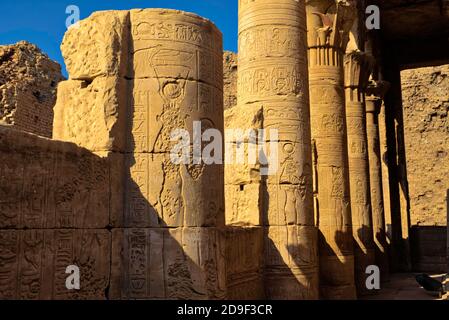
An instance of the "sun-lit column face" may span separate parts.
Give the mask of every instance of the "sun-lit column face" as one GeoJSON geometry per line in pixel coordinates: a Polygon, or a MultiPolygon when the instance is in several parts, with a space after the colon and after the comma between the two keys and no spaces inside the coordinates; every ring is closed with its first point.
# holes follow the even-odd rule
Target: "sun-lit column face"
{"type": "Polygon", "coordinates": [[[355,18],[355,5],[348,1],[309,1],[307,7],[310,88],[312,140],[315,158],[315,204],[318,217],[318,224],[320,231],[320,289],[322,297],[338,299],[355,297],[353,241],[350,199],[347,136],[345,105],[343,58],[349,38],[349,33],[355,18]]]}
{"type": "Polygon", "coordinates": [[[244,182],[243,191],[236,189],[237,193],[254,192],[261,199],[259,208],[251,222],[263,226],[265,233],[265,273],[267,298],[280,299],[314,299],[318,297],[317,235],[314,223],[309,98],[307,59],[307,39],[305,2],[293,0],[239,0],[239,60],[238,83],[238,108],[242,108],[242,115],[254,109],[260,110],[263,121],[261,128],[265,130],[267,136],[260,142],[268,143],[268,149],[276,148],[278,156],[268,164],[269,171],[266,175],[262,174],[256,181],[244,182]],[[278,134],[275,139],[271,135],[274,131],[278,134]]]}

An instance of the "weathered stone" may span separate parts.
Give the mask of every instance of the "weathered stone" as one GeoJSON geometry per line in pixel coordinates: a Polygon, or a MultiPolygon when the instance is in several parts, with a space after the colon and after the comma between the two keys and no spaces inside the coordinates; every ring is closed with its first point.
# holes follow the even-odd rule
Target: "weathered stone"
{"type": "Polygon", "coordinates": [[[127,172],[126,191],[125,195],[126,205],[123,222],[125,227],[201,227],[224,226],[224,196],[223,167],[219,165],[176,165],[172,163],[169,155],[136,153],[126,155],[125,166],[127,172]]]}
{"type": "MultiPolygon", "coordinates": [[[[222,110],[223,100],[222,90],[216,88],[219,84],[213,86],[197,81],[189,81],[185,79],[174,79],[184,66],[170,65],[170,68],[163,66],[173,72],[173,78],[155,78],[135,79],[129,82],[128,87],[132,94],[128,109],[128,127],[131,132],[128,137],[126,152],[169,153],[179,141],[170,137],[177,130],[185,130],[189,133],[190,141],[193,144],[195,123],[201,125],[201,133],[212,128],[223,132],[223,114],[222,110]]],[[[195,47],[191,45],[194,52],[195,47]]]]}
{"type": "Polygon", "coordinates": [[[237,77],[238,65],[238,56],[236,53],[225,51],[223,56],[224,78],[224,109],[226,110],[237,106],[237,81],[238,75],[237,77]]]}
{"type": "Polygon", "coordinates": [[[52,136],[53,116],[53,108],[56,98],[56,88],[59,82],[63,80],[60,65],[51,60],[35,46],[24,41],[14,45],[6,46],[0,46],[0,124],[6,125],[10,125],[17,129],[36,134],[49,138],[52,136]]]}
{"type": "Polygon", "coordinates": [[[320,279],[321,297],[326,298],[348,299],[355,298],[352,229],[349,180],[346,115],[345,109],[343,57],[349,38],[349,31],[354,21],[355,7],[348,1],[320,0],[308,2],[307,9],[310,90],[312,133],[316,172],[315,177],[318,223],[321,234],[319,243],[320,249],[320,279]],[[331,272],[339,276],[329,276],[331,272]]]}
{"type": "Polygon", "coordinates": [[[405,144],[407,160],[407,173],[410,195],[410,213],[411,225],[432,226],[445,226],[447,210],[445,201],[446,191],[449,187],[449,171],[447,165],[449,154],[449,114],[449,103],[448,99],[449,83],[449,65],[432,67],[410,70],[404,70],[401,74],[404,117],[405,144]]]}
{"type": "Polygon", "coordinates": [[[58,97],[55,109],[55,117],[53,135],[53,139],[72,142],[95,152],[116,151],[121,152],[125,152],[126,114],[126,99],[127,81],[116,77],[97,77],[91,82],[75,80],[70,80],[61,82],[58,88],[58,97]]]}
{"type": "Polygon", "coordinates": [[[222,37],[221,32],[208,20],[187,12],[160,9],[156,10],[149,9],[145,10],[131,10],[131,28],[133,43],[131,51],[133,58],[133,65],[128,74],[130,78],[138,79],[145,78],[155,78],[159,80],[159,90],[164,99],[168,99],[166,103],[180,103],[182,98],[191,96],[185,89],[185,84],[188,80],[197,81],[213,86],[223,92],[223,60],[222,37]]]}
{"type": "Polygon", "coordinates": [[[109,223],[110,174],[108,161],[95,155],[71,143],[48,140],[37,136],[0,126],[0,228],[20,229],[25,228],[41,229],[52,228],[105,228],[109,223]]]}
{"type": "Polygon", "coordinates": [[[109,285],[110,265],[110,248],[111,244],[110,233],[103,229],[76,230],[64,229],[54,229],[50,230],[34,229],[32,230],[0,230],[0,299],[17,300],[39,300],[98,299],[103,300],[107,298],[106,291],[109,285]],[[66,283],[67,276],[66,268],[71,265],[79,266],[80,274],[80,290],[68,290],[66,283]]]}
{"type": "Polygon", "coordinates": [[[256,104],[254,105],[238,105],[224,111],[224,121],[226,130],[230,130],[224,134],[226,134],[225,139],[226,143],[235,142],[246,142],[250,139],[249,132],[253,132],[257,134],[263,127],[263,118],[264,120],[263,107],[256,104]],[[233,136],[228,135],[228,132],[233,134],[233,136]],[[241,132],[243,134],[238,134],[241,132]]]}
{"type": "Polygon", "coordinates": [[[111,299],[221,299],[225,298],[226,277],[225,269],[221,267],[224,263],[225,253],[225,240],[223,232],[215,228],[183,228],[167,229],[163,228],[145,229],[113,229],[111,299]]]}
{"type": "Polygon", "coordinates": [[[258,226],[262,226],[262,219],[260,210],[262,203],[263,186],[259,183],[245,183],[247,184],[235,185],[230,184],[225,186],[226,211],[226,225],[237,225],[258,226]]]}
{"type": "Polygon", "coordinates": [[[283,225],[285,226],[272,226],[264,228],[264,232],[265,250],[264,254],[265,272],[265,289],[267,297],[274,299],[297,300],[312,300],[317,298],[316,294],[318,291],[318,274],[316,271],[318,267],[317,236],[317,229],[313,226],[283,225]]]}
{"type": "Polygon", "coordinates": [[[226,252],[225,250],[226,263],[227,299],[234,300],[250,300],[263,299],[265,296],[263,282],[263,229],[259,227],[226,227],[226,252]]]}
{"type": "Polygon", "coordinates": [[[80,21],[69,28],[64,37],[61,47],[70,80],[84,80],[91,81],[98,77],[122,77],[126,75],[128,58],[129,26],[129,11],[103,11],[94,13],[88,18],[80,21]]]}

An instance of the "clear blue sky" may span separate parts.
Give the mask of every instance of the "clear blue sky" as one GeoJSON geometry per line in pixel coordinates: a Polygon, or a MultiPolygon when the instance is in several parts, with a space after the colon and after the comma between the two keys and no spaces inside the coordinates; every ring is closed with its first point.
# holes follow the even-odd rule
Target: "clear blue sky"
{"type": "Polygon", "coordinates": [[[35,44],[52,58],[60,63],[65,74],[65,69],[59,47],[66,29],[65,23],[67,18],[66,9],[68,5],[77,5],[80,9],[81,19],[88,17],[94,11],[115,9],[150,8],[169,8],[193,12],[213,21],[224,34],[224,49],[236,51],[237,45],[237,0],[108,0],[14,0],[10,1],[0,0],[0,44],[10,44],[25,40],[35,44]]]}

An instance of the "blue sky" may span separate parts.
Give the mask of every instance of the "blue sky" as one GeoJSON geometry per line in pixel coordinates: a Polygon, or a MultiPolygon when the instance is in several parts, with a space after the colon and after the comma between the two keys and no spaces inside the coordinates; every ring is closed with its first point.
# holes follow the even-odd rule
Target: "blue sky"
{"type": "Polygon", "coordinates": [[[237,45],[237,22],[238,16],[237,4],[238,0],[111,0],[21,0],[10,1],[0,0],[0,44],[11,44],[22,40],[26,40],[37,45],[54,60],[58,61],[61,65],[65,74],[65,69],[59,47],[66,29],[65,23],[67,18],[66,9],[68,5],[77,5],[80,9],[81,19],[88,17],[92,12],[100,10],[143,8],[169,8],[183,10],[196,13],[213,21],[223,33],[224,39],[224,49],[236,51],[237,45]]]}

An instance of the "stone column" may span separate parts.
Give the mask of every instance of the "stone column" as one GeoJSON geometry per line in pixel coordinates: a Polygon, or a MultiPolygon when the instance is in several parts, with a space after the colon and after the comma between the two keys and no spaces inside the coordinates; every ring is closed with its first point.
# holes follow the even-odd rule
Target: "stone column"
{"type": "Polygon", "coordinates": [[[366,287],[366,268],[371,265],[375,264],[370,189],[370,177],[367,144],[365,91],[373,63],[373,58],[359,51],[354,51],[345,55],[345,79],[346,113],[348,136],[348,146],[352,223],[354,242],[355,274],[357,291],[360,295],[369,293],[366,287]]]}
{"type": "Polygon", "coordinates": [[[353,241],[349,187],[348,154],[344,87],[343,78],[344,74],[343,59],[355,13],[355,8],[346,1],[322,0],[316,0],[307,2],[310,90],[312,133],[316,166],[315,184],[317,188],[316,201],[318,216],[318,224],[320,231],[319,247],[320,253],[320,286],[322,298],[333,299],[355,298],[353,241]]]}
{"type": "Polygon", "coordinates": [[[389,271],[385,223],[382,178],[379,133],[378,118],[383,98],[389,87],[388,83],[381,81],[372,81],[367,88],[366,97],[366,108],[367,116],[366,121],[367,125],[368,145],[368,150],[370,170],[371,197],[373,221],[373,227],[375,247],[376,262],[381,271],[382,281],[386,281],[389,271]]]}
{"type": "Polygon", "coordinates": [[[383,193],[384,209],[385,223],[387,242],[390,248],[392,244],[392,219],[390,197],[390,181],[388,163],[388,150],[387,135],[386,118],[387,114],[386,107],[385,103],[382,101],[381,109],[380,109],[378,125],[379,127],[380,157],[381,161],[382,181],[383,193]]]}
{"type": "Polygon", "coordinates": [[[266,295],[268,299],[316,299],[318,294],[317,233],[314,224],[313,207],[311,155],[309,112],[305,1],[287,0],[240,0],[239,5],[239,60],[238,83],[238,103],[240,108],[251,109],[262,106],[263,129],[267,130],[267,139],[258,143],[274,142],[279,154],[276,164],[274,160],[268,165],[270,169],[276,168],[271,175],[262,177],[262,192],[263,200],[262,221],[265,231],[265,277],[266,295]],[[278,130],[278,141],[270,141],[270,130],[278,130]]]}

